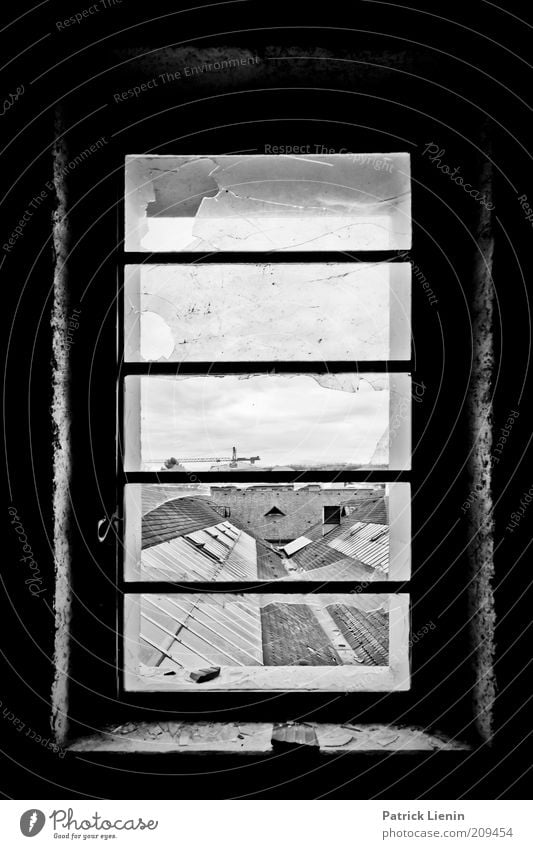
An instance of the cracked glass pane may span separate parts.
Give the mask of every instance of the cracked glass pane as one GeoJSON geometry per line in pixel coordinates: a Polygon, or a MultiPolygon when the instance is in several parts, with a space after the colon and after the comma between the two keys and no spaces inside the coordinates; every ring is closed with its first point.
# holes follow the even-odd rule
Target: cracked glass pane
{"type": "Polygon", "coordinates": [[[364,690],[409,689],[408,641],[409,637],[409,596],[405,594],[282,594],[167,594],[127,595],[125,603],[125,689],[228,690],[266,689],[277,690],[364,690]]]}
{"type": "Polygon", "coordinates": [[[332,373],[326,374],[305,374],[221,375],[156,377],[128,376],[125,381],[125,469],[129,471],[226,472],[247,470],[292,471],[321,469],[342,471],[361,468],[402,470],[410,468],[411,379],[407,374],[332,373]]]}
{"type": "Polygon", "coordinates": [[[144,265],[126,267],[125,318],[126,361],[218,362],[275,361],[350,361],[410,359],[410,263],[373,263],[359,263],[144,265]]]}
{"type": "Polygon", "coordinates": [[[125,490],[126,542],[124,556],[126,581],[200,582],[277,581],[367,581],[406,580],[410,578],[410,488],[408,483],[379,484],[343,483],[201,483],[179,484],[131,484],[125,490]]]}
{"type": "Polygon", "coordinates": [[[129,251],[278,251],[377,250],[410,249],[411,242],[410,158],[407,153],[311,155],[126,156],[126,199],[125,248],[129,251]]]}

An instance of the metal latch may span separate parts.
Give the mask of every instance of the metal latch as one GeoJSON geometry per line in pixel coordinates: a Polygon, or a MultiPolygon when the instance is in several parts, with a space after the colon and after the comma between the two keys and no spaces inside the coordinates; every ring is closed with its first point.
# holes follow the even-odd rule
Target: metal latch
{"type": "Polygon", "coordinates": [[[119,526],[121,519],[116,508],[112,515],[110,515],[98,521],[97,528],[97,534],[98,542],[102,543],[106,542],[112,529],[117,536],[119,532],[119,526]]]}

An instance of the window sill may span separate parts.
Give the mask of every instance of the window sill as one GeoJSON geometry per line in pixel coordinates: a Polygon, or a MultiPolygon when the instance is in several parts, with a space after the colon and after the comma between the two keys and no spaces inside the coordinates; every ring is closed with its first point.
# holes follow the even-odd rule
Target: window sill
{"type": "Polygon", "coordinates": [[[471,747],[464,742],[430,733],[419,728],[372,724],[367,725],[312,723],[301,724],[245,723],[182,723],[178,722],[140,723],[129,722],[121,725],[109,726],[93,734],[77,738],[67,746],[68,751],[76,752],[215,754],[266,755],[291,748],[304,747],[324,755],[354,752],[374,753],[378,752],[469,751],[471,747]]]}

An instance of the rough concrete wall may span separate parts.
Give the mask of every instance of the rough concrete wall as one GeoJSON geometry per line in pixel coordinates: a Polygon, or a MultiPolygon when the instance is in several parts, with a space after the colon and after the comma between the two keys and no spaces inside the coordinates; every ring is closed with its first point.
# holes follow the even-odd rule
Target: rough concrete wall
{"type": "MultiPolygon", "coordinates": [[[[147,49],[144,45],[115,50],[116,61],[115,72],[125,90],[134,83],[139,84],[155,79],[159,92],[167,90],[172,95],[175,90],[190,90],[192,85],[196,91],[210,95],[219,88],[227,89],[249,87],[279,86],[279,63],[290,64],[292,78],[300,79],[306,85],[316,77],[318,62],[324,85],[339,86],[338,53],[323,46],[307,47],[274,44],[254,50],[229,45],[221,46],[197,45],[162,47],[156,51],[147,49]],[[135,61],[135,79],[131,74],[132,59],[135,61]]],[[[344,86],[355,81],[360,84],[361,66],[363,62],[365,79],[377,90],[396,83],[399,67],[419,75],[425,62],[430,70],[435,58],[406,50],[378,50],[358,49],[355,44],[352,55],[343,54],[345,59],[342,73],[344,86]]],[[[310,144],[310,152],[314,152],[315,146],[310,144]]]]}
{"type": "Polygon", "coordinates": [[[371,493],[367,490],[345,489],[346,488],[312,491],[301,489],[297,491],[272,488],[268,490],[240,490],[218,490],[213,487],[211,497],[216,504],[229,507],[232,515],[241,527],[257,537],[268,539],[284,539],[291,540],[302,535],[313,526],[323,521],[323,506],[328,505],[334,506],[358,498],[368,498],[371,493]],[[264,516],[275,506],[286,515],[264,516]]]}
{"type": "Polygon", "coordinates": [[[70,390],[71,373],[67,330],[70,304],[68,285],[67,260],[70,244],[67,216],[68,201],[65,179],[62,172],[68,162],[66,143],[61,137],[64,130],[62,115],[58,112],[56,118],[56,141],[53,151],[54,184],[56,201],[53,216],[54,280],[54,298],[52,312],[53,349],[52,354],[52,382],[53,388],[52,417],[54,438],[53,453],[53,464],[54,552],[56,576],[55,606],[55,670],[52,691],[52,725],[58,744],[64,744],[68,729],[67,711],[68,706],[69,639],[71,600],[70,574],[71,560],[71,549],[69,536],[71,515],[70,490],[72,457],[71,452],[71,413],[70,390]]]}
{"type": "MultiPolygon", "coordinates": [[[[476,728],[482,739],[488,743],[493,735],[493,711],[496,694],[496,683],[494,671],[495,643],[495,613],[493,583],[494,575],[494,531],[492,485],[492,438],[493,416],[492,404],[494,353],[493,326],[494,298],[492,271],[494,240],[491,211],[482,205],[479,222],[474,273],[474,292],[471,306],[472,316],[473,360],[469,404],[469,422],[473,443],[468,467],[470,492],[477,494],[470,511],[469,544],[468,550],[471,574],[469,597],[471,642],[475,667],[473,703],[476,728]]],[[[488,199],[492,199],[492,167],[489,147],[481,172],[481,189],[488,199]]]]}

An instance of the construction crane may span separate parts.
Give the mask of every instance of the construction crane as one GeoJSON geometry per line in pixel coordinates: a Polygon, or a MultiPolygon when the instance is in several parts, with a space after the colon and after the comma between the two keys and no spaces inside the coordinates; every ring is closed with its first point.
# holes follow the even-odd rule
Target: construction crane
{"type": "MultiPolygon", "coordinates": [[[[212,462],[229,462],[230,467],[236,467],[239,461],[247,461],[254,465],[256,461],[261,460],[260,456],[246,457],[238,457],[235,445],[232,450],[232,457],[193,457],[169,458],[176,463],[185,464],[189,463],[212,462]]],[[[162,461],[166,463],[168,461],[162,461]]]]}

